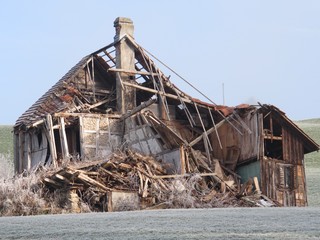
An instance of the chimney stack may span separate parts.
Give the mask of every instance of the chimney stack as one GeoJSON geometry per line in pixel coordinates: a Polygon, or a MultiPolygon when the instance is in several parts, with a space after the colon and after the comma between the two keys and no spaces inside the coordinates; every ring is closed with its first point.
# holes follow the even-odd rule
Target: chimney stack
{"type": "MultiPolygon", "coordinates": [[[[116,73],[116,81],[117,103],[117,109],[121,114],[125,113],[129,110],[131,110],[136,107],[136,95],[135,88],[129,87],[121,84],[121,82],[135,82],[135,75],[126,73],[120,71],[116,73]]],[[[119,42],[115,45],[116,51],[116,68],[128,71],[135,72],[135,60],[134,47],[129,41],[124,38],[119,42]]],[[[118,17],[114,22],[114,26],[116,31],[116,34],[113,41],[119,41],[123,36],[128,35],[133,38],[134,28],[133,23],[131,19],[122,17],[118,17]]]]}

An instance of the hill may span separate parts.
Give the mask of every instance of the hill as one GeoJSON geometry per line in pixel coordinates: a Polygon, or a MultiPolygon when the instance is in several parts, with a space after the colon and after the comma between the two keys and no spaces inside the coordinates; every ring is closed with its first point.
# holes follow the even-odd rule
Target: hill
{"type": "MultiPolygon", "coordinates": [[[[308,198],[309,206],[320,206],[320,190],[319,192],[320,186],[320,152],[314,152],[306,155],[305,156],[306,172],[308,192],[308,198]]],[[[308,119],[310,120],[297,121],[296,124],[302,129],[315,141],[320,145],[320,119],[308,119]]]]}
{"type": "Polygon", "coordinates": [[[12,134],[13,126],[9,125],[0,125],[0,153],[4,154],[8,154],[8,153],[12,154],[13,152],[13,138],[12,134]]]}

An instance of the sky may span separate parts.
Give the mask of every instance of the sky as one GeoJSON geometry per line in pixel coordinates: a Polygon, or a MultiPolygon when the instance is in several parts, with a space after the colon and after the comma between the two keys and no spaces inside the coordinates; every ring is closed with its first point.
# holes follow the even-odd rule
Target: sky
{"type": "MultiPolygon", "coordinates": [[[[13,125],[17,119],[83,57],[112,42],[115,34],[113,22],[119,16],[132,18],[135,28],[135,40],[142,46],[186,79],[215,103],[235,106],[244,103],[254,104],[259,103],[276,105],[293,120],[320,118],[320,13],[320,1],[306,1],[283,0],[253,1],[175,0],[148,1],[148,0],[125,1],[93,0],[89,1],[75,0],[35,1],[12,0],[1,2],[0,15],[0,79],[1,83],[0,102],[0,125],[4,124],[13,125]]],[[[171,75],[171,81],[181,89],[192,96],[204,100],[200,94],[166,68],[158,64],[159,68],[167,75],[171,75]]]]}

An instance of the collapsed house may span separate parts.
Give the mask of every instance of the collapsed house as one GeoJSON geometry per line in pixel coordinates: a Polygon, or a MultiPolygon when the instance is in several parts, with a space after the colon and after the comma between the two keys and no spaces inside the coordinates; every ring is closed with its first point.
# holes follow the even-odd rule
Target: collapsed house
{"type": "Polygon", "coordinates": [[[86,56],[24,113],[19,117],[14,126],[14,161],[16,173],[35,171],[39,167],[56,166],[65,166],[64,162],[82,162],[82,168],[74,169],[70,167],[63,168],[46,178],[45,182],[52,187],[59,188],[67,186],[73,194],[85,185],[99,188],[106,197],[109,204],[106,209],[111,210],[112,201],[126,194],[137,205],[150,195],[147,188],[153,183],[165,189],[170,188],[158,179],[181,178],[195,174],[212,183],[210,187],[222,191],[231,190],[239,194],[248,183],[252,184],[254,189],[281,206],[307,206],[307,194],[304,161],[304,154],[319,150],[319,146],[276,107],[271,105],[252,106],[243,104],[236,107],[221,106],[196,99],[179,90],[163,72],[155,65],[154,57],[139,45],[133,38],[133,22],[127,18],[117,18],[114,23],[116,34],[112,43],[86,56]],[[129,178],[123,179],[132,169],[136,169],[140,177],[141,186],[128,188],[122,187],[129,178]],[[119,150],[126,151],[131,152],[122,162],[107,160],[112,154],[119,150]],[[131,151],[141,154],[150,160],[146,161],[142,157],[133,158],[131,151]],[[113,185],[115,179],[122,184],[121,188],[113,185]],[[138,159],[142,159],[144,169],[140,163],[133,164],[138,159]]]}

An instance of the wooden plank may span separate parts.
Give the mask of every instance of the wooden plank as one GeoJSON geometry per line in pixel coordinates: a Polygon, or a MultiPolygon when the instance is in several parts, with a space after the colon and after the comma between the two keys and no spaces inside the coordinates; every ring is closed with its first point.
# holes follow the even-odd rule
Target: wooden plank
{"type": "Polygon", "coordinates": [[[109,212],[113,212],[112,199],[112,192],[108,192],[107,194],[108,202],[108,209],[107,207],[108,211],[109,212]]]}
{"type": "Polygon", "coordinates": [[[146,72],[140,71],[132,71],[124,69],[121,69],[109,68],[108,71],[113,72],[118,72],[125,73],[131,75],[142,75],[155,76],[159,76],[159,74],[157,73],[146,72]]]}
{"type": "Polygon", "coordinates": [[[95,156],[98,156],[99,155],[100,143],[100,118],[97,118],[96,121],[96,128],[95,126],[96,134],[95,132],[96,136],[95,147],[96,151],[95,156]]]}
{"type": "Polygon", "coordinates": [[[49,138],[48,140],[49,142],[50,151],[52,162],[55,168],[56,166],[57,168],[57,155],[55,141],[53,129],[52,118],[50,114],[47,114],[46,121],[47,125],[47,129],[49,138]]]}
{"type": "MultiPolygon", "coordinates": [[[[222,120],[217,124],[206,131],[207,136],[208,135],[215,131],[227,120],[225,119],[222,120]]],[[[189,143],[189,146],[193,146],[197,143],[203,139],[203,135],[200,135],[189,143]]]]}
{"type": "Polygon", "coordinates": [[[260,188],[258,180],[258,178],[256,177],[253,178],[254,184],[256,191],[257,194],[261,194],[260,188]]]}
{"type": "MultiPolygon", "coordinates": [[[[197,112],[201,125],[203,129],[203,133],[205,138],[206,138],[207,142],[208,147],[209,146],[211,152],[213,150],[209,140],[208,135],[205,128],[204,124],[202,120],[202,118],[199,111],[196,103],[194,103],[195,108],[197,112]]],[[[210,158],[210,154],[208,150],[207,153],[209,158],[210,158]]]]}
{"type": "Polygon", "coordinates": [[[61,180],[66,184],[70,184],[71,183],[69,179],[57,173],[54,175],[57,179],[61,180]]]}
{"type": "Polygon", "coordinates": [[[186,169],[185,154],[184,148],[182,145],[180,148],[180,160],[181,172],[182,176],[184,174],[186,174],[186,169]]]}
{"type": "Polygon", "coordinates": [[[129,112],[125,114],[120,117],[120,121],[122,121],[131,116],[137,113],[143,109],[151,105],[157,101],[157,99],[154,99],[152,98],[147,101],[141,104],[137,107],[133,109],[129,112]]]}
{"type": "Polygon", "coordinates": [[[142,197],[144,198],[147,197],[148,193],[148,186],[149,178],[146,178],[143,189],[142,193],[142,197]]]}
{"type": "Polygon", "coordinates": [[[32,132],[31,134],[30,132],[31,147],[32,145],[31,154],[31,163],[32,167],[31,168],[35,167],[33,166],[37,166],[41,163],[43,148],[42,150],[42,145],[43,141],[39,144],[38,138],[37,134],[39,133],[32,132]]]}
{"type": "Polygon", "coordinates": [[[281,140],[284,139],[280,136],[276,136],[269,134],[265,134],[264,137],[264,139],[277,140],[281,140]]]}
{"type": "Polygon", "coordinates": [[[69,156],[69,152],[67,138],[65,130],[65,124],[64,117],[60,117],[60,126],[59,130],[60,136],[61,147],[63,156],[63,159],[67,159],[69,156]]]}
{"type": "Polygon", "coordinates": [[[58,182],[46,177],[46,178],[43,179],[44,182],[56,188],[61,188],[63,185],[58,182]]]}
{"type": "Polygon", "coordinates": [[[208,106],[208,108],[209,113],[212,123],[213,123],[213,127],[215,127],[215,131],[216,135],[220,148],[221,149],[223,149],[219,134],[218,133],[216,125],[210,109],[208,106]]]}
{"type": "MultiPolygon", "coordinates": [[[[186,174],[182,174],[166,175],[155,175],[151,178],[159,179],[174,178],[184,177],[188,177],[193,175],[195,174],[191,174],[187,173],[186,174]]],[[[208,176],[215,176],[218,174],[214,173],[196,173],[199,175],[203,177],[208,176]]]]}
{"type": "Polygon", "coordinates": [[[82,173],[79,173],[79,175],[77,177],[81,180],[99,188],[106,191],[112,191],[112,189],[107,187],[99,182],[82,173]]]}
{"type": "Polygon", "coordinates": [[[79,130],[80,146],[80,155],[82,159],[85,159],[85,153],[84,138],[84,133],[83,118],[82,116],[79,116],[79,130]]]}
{"type": "MultiPolygon", "coordinates": [[[[136,88],[147,91],[153,93],[157,94],[161,94],[162,95],[173,99],[180,100],[178,96],[171,94],[162,92],[162,91],[157,90],[146,87],[144,87],[140,85],[127,82],[123,82],[123,86],[124,85],[136,88]]],[[[191,103],[192,101],[190,99],[182,98],[181,96],[181,98],[184,102],[191,103]]]]}
{"type": "Polygon", "coordinates": [[[31,165],[31,144],[30,133],[25,133],[25,138],[26,152],[27,168],[26,170],[29,172],[30,172],[32,166],[31,165]]]}
{"type": "Polygon", "coordinates": [[[27,129],[32,128],[30,127],[35,127],[45,122],[45,119],[40,119],[42,120],[39,120],[28,126],[27,125],[27,129]]]}

